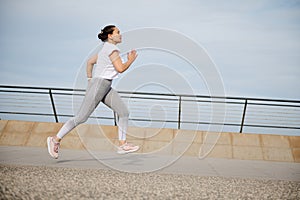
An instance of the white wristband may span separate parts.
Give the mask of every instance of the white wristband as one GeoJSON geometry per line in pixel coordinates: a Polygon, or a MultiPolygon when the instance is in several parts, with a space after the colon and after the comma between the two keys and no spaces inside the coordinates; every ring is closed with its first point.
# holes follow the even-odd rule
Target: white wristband
{"type": "Polygon", "coordinates": [[[92,79],[93,78],[87,78],[88,81],[92,79]]]}

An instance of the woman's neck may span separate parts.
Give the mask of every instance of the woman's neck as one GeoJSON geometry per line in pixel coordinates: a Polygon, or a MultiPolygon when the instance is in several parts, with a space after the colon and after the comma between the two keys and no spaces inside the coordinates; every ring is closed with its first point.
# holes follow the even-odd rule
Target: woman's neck
{"type": "Polygon", "coordinates": [[[116,45],[117,43],[109,39],[108,38],[107,42],[112,44],[116,45]]]}

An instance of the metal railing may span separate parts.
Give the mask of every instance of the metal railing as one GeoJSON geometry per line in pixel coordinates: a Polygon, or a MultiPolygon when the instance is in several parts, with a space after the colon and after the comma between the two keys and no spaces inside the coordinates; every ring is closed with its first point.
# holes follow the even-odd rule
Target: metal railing
{"type": "MultiPolygon", "coordinates": [[[[279,130],[292,130],[297,133],[300,128],[300,100],[294,100],[271,99],[253,98],[231,97],[219,97],[200,95],[166,94],[161,93],[131,92],[119,91],[119,93],[129,108],[130,112],[130,119],[131,124],[141,126],[161,126],[182,129],[199,129],[203,130],[209,126],[214,125],[221,125],[225,127],[229,127],[230,131],[243,133],[246,128],[279,130]],[[219,121],[212,121],[212,104],[219,104],[226,107],[226,116],[219,121]]],[[[85,90],[81,89],[59,88],[33,87],[0,85],[0,115],[1,119],[31,119],[35,116],[35,120],[62,122],[66,118],[72,117],[79,107],[84,96],[85,90]]],[[[102,120],[103,123],[116,125],[116,115],[113,111],[102,105],[100,105],[89,119],[102,120]]],[[[223,115],[217,111],[217,115],[223,115]]]]}

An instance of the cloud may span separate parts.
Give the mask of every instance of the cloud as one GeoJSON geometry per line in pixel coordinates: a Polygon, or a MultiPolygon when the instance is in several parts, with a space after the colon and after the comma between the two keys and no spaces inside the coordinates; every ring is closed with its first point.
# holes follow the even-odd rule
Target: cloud
{"type": "MultiPolygon", "coordinates": [[[[0,76],[1,84],[8,82],[12,84],[55,84],[64,86],[73,84],[74,77],[66,78],[74,75],[86,56],[98,43],[96,36],[101,26],[112,23],[119,25],[122,32],[141,27],[160,27],[175,30],[191,38],[205,47],[221,73],[227,90],[230,94],[245,95],[255,95],[255,88],[261,88],[257,95],[280,96],[288,98],[300,98],[299,94],[289,92],[299,87],[299,67],[300,61],[298,57],[300,50],[300,8],[299,1],[265,0],[253,0],[241,1],[233,0],[222,2],[216,0],[210,1],[196,1],[192,0],[184,1],[140,1],[136,0],[122,1],[69,1],[42,1],[30,0],[26,1],[8,0],[2,0],[0,10],[1,35],[0,40],[0,64],[2,72],[0,76]],[[55,81],[45,81],[49,77],[54,78],[56,74],[60,74],[55,81]],[[6,76],[12,76],[17,72],[23,72],[21,76],[10,77],[10,81],[6,76]],[[274,87],[265,87],[267,82],[274,87]],[[264,78],[265,73],[269,75],[264,78]],[[41,79],[40,81],[31,81],[41,79]]],[[[191,76],[191,82],[198,79],[191,75],[191,70],[180,72],[187,76],[191,76]]],[[[139,58],[142,64],[149,62],[145,56],[139,58]]],[[[171,66],[177,64],[170,61],[167,65],[171,66]]]]}

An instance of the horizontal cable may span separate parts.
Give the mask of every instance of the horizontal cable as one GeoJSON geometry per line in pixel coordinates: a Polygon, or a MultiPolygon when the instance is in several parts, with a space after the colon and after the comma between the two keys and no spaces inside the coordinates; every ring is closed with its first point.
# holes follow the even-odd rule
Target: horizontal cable
{"type": "MultiPolygon", "coordinates": [[[[133,92],[119,91],[120,95],[129,109],[131,121],[150,122],[163,122],[178,124],[179,105],[182,114],[179,116],[181,120],[180,124],[191,124],[235,126],[240,126],[243,114],[244,107],[246,99],[248,101],[245,116],[244,127],[270,128],[291,129],[300,129],[300,100],[294,100],[268,99],[232,97],[225,97],[197,95],[150,93],[144,92],[133,92]],[[211,121],[214,116],[215,121],[211,121]],[[219,105],[221,109],[218,109],[219,105]]],[[[50,90],[54,99],[54,104],[58,117],[72,117],[72,113],[79,109],[83,100],[85,93],[85,89],[56,88],[13,86],[8,86],[0,85],[0,102],[1,114],[20,115],[54,116],[52,112],[52,107],[49,94],[50,90]]],[[[114,120],[113,111],[101,103],[91,117],[99,119],[114,120]]]]}

